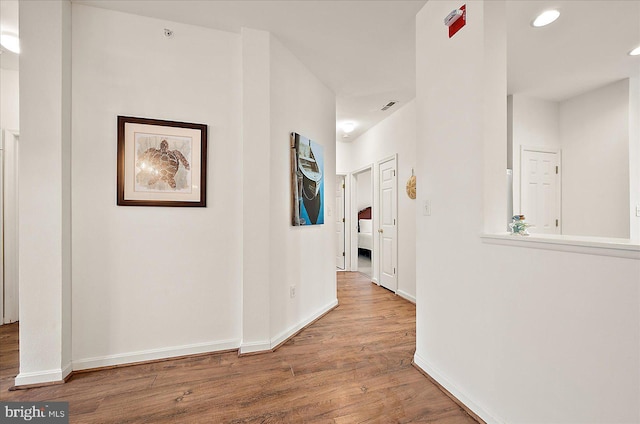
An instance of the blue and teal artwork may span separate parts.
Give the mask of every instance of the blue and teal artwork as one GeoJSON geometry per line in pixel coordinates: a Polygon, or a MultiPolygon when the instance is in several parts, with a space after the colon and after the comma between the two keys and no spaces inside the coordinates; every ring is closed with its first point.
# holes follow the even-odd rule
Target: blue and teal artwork
{"type": "Polygon", "coordinates": [[[300,226],[324,224],[324,163],[323,146],[297,133],[291,133],[290,145],[291,149],[292,183],[292,225],[300,226]]]}

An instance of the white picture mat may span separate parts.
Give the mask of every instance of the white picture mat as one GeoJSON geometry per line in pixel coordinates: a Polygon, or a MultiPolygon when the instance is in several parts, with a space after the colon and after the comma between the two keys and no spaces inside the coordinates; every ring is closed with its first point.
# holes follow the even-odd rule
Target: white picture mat
{"type": "Polygon", "coordinates": [[[125,123],[124,136],[124,149],[125,153],[124,174],[124,200],[131,200],[185,201],[190,202],[200,202],[200,190],[201,158],[202,154],[201,147],[201,131],[197,129],[175,127],[133,123],[125,123]],[[192,185],[190,193],[176,192],[172,190],[168,190],[164,192],[152,191],[154,192],[145,192],[135,191],[135,133],[143,133],[169,137],[191,138],[193,140],[192,147],[191,164],[192,185]]]}

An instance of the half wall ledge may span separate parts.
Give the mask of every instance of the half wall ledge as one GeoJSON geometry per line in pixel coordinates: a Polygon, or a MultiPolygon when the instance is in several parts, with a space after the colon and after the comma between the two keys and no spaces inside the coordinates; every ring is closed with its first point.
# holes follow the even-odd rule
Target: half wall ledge
{"type": "Polygon", "coordinates": [[[640,260],[640,243],[634,240],[615,238],[594,237],[563,235],[554,235],[534,234],[527,236],[512,235],[506,232],[504,233],[484,233],[480,235],[483,243],[491,244],[568,252],[640,260]]]}

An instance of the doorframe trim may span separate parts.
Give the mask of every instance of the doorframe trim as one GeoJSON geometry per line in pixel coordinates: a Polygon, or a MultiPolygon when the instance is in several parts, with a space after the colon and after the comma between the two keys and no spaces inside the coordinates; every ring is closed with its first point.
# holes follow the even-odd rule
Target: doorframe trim
{"type": "Polygon", "coordinates": [[[350,233],[351,232],[347,231],[349,222],[348,217],[348,213],[350,204],[348,196],[349,192],[349,173],[336,173],[336,178],[344,177],[343,178],[344,187],[343,191],[344,209],[343,213],[344,221],[343,225],[344,239],[344,246],[343,246],[345,254],[344,259],[344,269],[337,269],[337,272],[343,272],[350,271],[350,253],[350,249],[346,248],[350,245],[350,233]]]}
{"type": "Polygon", "coordinates": [[[19,295],[18,246],[18,176],[19,132],[7,129],[0,129],[0,140],[2,144],[3,155],[2,174],[3,172],[2,184],[3,208],[2,219],[0,223],[3,227],[1,242],[3,246],[2,252],[3,256],[2,282],[0,288],[4,292],[1,297],[3,303],[0,315],[0,325],[19,321],[20,300],[19,295]],[[9,146],[9,136],[12,140],[9,146]]]}
{"type": "MultiPolygon", "coordinates": [[[[357,175],[369,170],[371,173],[371,196],[372,222],[376,222],[377,210],[376,210],[375,187],[375,181],[376,177],[375,170],[375,161],[349,173],[350,190],[349,195],[349,213],[348,218],[350,241],[349,249],[350,257],[349,269],[353,271],[357,269],[357,242],[358,238],[357,233],[357,215],[358,211],[357,202],[357,180],[356,182],[357,175]]],[[[372,281],[379,285],[375,269],[375,264],[377,260],[377,245],[373,242],[371,277],[372,281]]]]}

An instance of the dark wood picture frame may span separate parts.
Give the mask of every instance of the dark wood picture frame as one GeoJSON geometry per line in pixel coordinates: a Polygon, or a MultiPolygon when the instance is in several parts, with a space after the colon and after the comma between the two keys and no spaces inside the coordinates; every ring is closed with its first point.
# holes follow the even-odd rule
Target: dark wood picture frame
{"type": "Polygon", "coordinates": [[[124,206],[206,207],[207,143],[207,125],[127,116],[117,116],[117,205],[124,206]]]}

